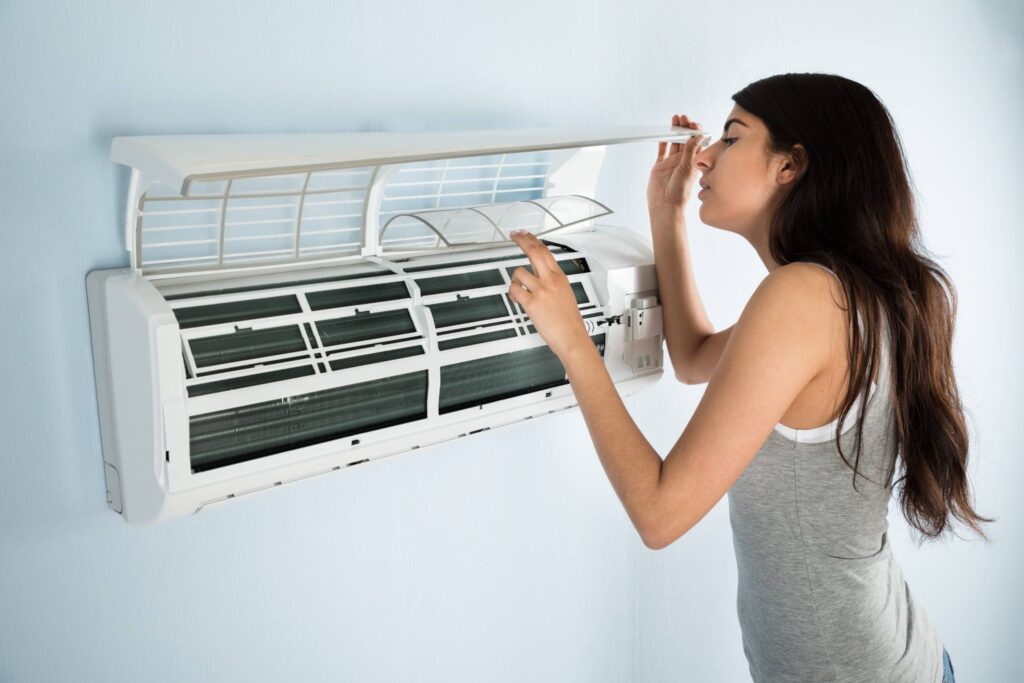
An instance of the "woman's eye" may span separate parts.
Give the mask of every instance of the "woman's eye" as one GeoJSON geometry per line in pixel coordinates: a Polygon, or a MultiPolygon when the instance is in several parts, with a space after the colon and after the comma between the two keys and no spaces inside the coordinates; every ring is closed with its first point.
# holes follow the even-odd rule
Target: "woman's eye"
{"type": "Polygon", "coordinates": [[[737,138],[733,137],[729,138],[724,137],[720,139],[725,143],[726,143],[726,146],[730,146],[737,138]]]}

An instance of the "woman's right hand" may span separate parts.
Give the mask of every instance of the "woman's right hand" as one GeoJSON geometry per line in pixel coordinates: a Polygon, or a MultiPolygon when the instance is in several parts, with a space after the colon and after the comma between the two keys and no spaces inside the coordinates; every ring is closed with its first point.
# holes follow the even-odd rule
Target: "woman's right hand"
{"type": "MultiPolygon", "coordinates": [[[[664,216],[674,219],[681,216],[686,203],[689,199],[696,174],[695,157],[703,136],[696,135],[689,137],[685,143],[671,143],[671,149],[667,148],[670,143],[660,142],[658,148],[658,158],[651,171],[647,194],[649,212],[653,216],[664,216]]],[[[700,123],[689,121],[688,116],[676,114],[672,119],[672,125],[686,127],[696,130],[700,129],[700,123]]]]}

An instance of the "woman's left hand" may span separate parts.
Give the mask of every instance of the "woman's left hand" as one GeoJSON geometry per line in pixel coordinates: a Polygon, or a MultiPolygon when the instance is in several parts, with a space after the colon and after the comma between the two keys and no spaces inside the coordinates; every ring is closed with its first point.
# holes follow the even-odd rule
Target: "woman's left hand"
{"type": "Polygon", "coordinates": [[[533,234],[523,231],[516,231],[510,234],[510,239],[519,245],[529,259],[533,273],[522,267],[515,268],[508,295],[525,310],[532,323],[555,354],[562,360],[569,350],[582,343],[590,343],[589,335],[581,317],[576,299],[567,277],[548,248],[533,234]]]}

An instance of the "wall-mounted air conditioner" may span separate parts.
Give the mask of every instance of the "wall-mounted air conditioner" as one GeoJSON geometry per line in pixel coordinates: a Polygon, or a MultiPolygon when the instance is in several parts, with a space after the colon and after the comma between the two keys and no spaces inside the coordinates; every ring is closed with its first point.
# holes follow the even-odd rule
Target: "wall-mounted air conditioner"
{"type": "Polygon", "coordinates": [[[660,126],[593,130],[489,130],[469,132],[163,136],[123,137],[113,140],[113,160],[131,167],[125,235],[131,267],[90,272],[87,281],[108,504],[130,523],[146,523],[198,511],[209,505],[304,478],[576,406],[564,369],[517,305],[506,296],[512,270],[529,262],[507,234],[525,228],[542,237],[569,278],[581,313],[620,393],[627,395],[656,380],[662,372],[661,312],[650,245],[632,231],[594,224],[611,211],[593,197],[606,144],[685,139],[695,131],[660,126]]]}

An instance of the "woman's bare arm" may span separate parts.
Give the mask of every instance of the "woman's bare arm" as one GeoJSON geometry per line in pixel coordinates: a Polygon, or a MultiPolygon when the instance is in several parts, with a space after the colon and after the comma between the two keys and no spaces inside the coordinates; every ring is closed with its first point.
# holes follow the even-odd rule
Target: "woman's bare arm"
{"type": "Polygon", "coordinates": [[[676,378],[687,384],[708,383],[734,326],[716,332],[705,311],[693,275],[685,224],[682,217],[651,213],[652,238],[659,291],[663,313],[664,335],[676,378]]]}
{"type": "MultiPolygon", "coordinates": [[[[716,333],[704,310],[692,272],[684,213],[695,179],[694,159],[699,146],[699,138],[695,137],[683,144],[659,143],[657,160],[652,169],[647,194],[657,277],[663,312],[664,334],[676,378],[687,384],[708,382],[731,333],[732,327],[716,333]]],[[[686,116],[674,115],[672,124],[699,130],[699,124],[689,121],[686,116]]]]}

